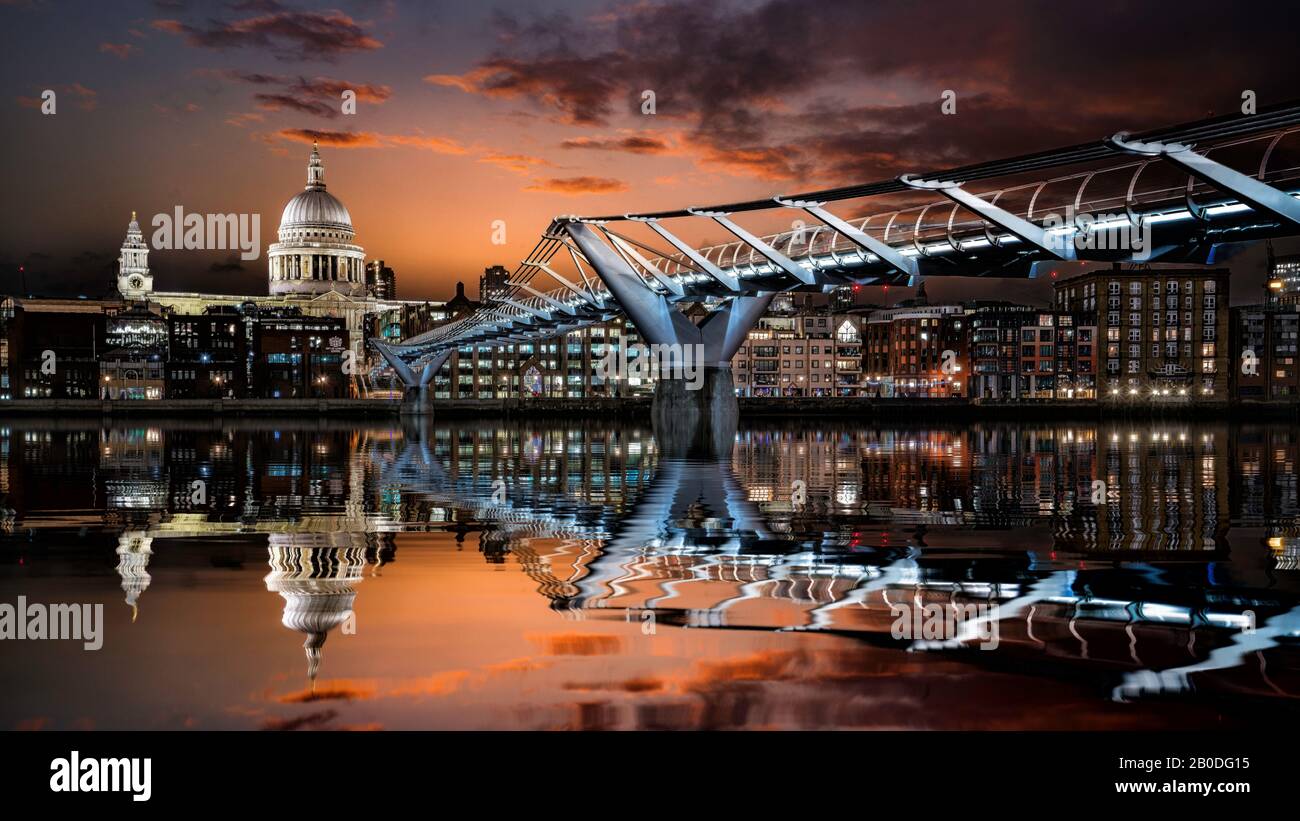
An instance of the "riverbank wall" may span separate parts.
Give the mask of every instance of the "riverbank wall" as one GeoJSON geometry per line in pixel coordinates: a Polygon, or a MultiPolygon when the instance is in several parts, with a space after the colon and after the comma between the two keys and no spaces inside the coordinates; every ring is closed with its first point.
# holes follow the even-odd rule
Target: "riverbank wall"
{"type": "MultiPolygon", "coordinates": [[[[839,418],[863,421],[913,422],[980,420],[1032,421],[1155,418],[1300,420],[1300,402],[1149,403],[1033,400],[1002,403],[956,399],[881,399],[837,397],[742,398],[738,399],[741,418],[839,418]]],[[[0,417],[87,417],[126,418],[139,417],[297,417],[380,418],[401,416],[402,404],[392,399],[226,399],[133,401],[93,400],[13,400],[0,402],[0,417]]],[[[648,419],[652,410],[650,397],[633,398],[432,400],[433,417],[454,418],[540,416],[648,419]]]]}

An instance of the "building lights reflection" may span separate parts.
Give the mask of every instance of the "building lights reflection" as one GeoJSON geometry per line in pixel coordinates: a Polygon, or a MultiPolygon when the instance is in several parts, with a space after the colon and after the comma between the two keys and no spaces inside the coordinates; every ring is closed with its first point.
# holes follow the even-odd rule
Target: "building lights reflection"
{"type": "MultiPolygon", "coordinates": [[[[1002,631],[997,656],[1096,665],[1126,679],[1116,697],[1132,698],[1206,679],[1265,695],[1273,692],[1247,656],[1264,653],[1272,682],[1284,689],[1294,662],[1278,650],[1294,637],[1294,572],[1300,559],[1299,438],[1290,429],[1152,424],[975,425],[936,429],[771,424],[740,429],[729,458],[718,462],[662,458],[647,427],[534,420],[512,423],[440,420],[424,425],[218,429],[196,425],[14,431],[0,465],[14,528],[67,527],[70,509],[113,533],[121,588],[134,613],[145,590],[168,586],[152,552],[159,539],[218,537],[268,544],[266,589],[283,597],[282,625],[303,634],[309,678],[316,679],[326,638],[353,619],[359,582],[392,561],[395,534],[435,530],[451,534],[501,572],[523,570],[546,605],[567,616],[619,619],[629,612],[653,611],[658,624],[793,633],[826,631],[901,650],[911,646],[890,637],[891,605],[910,600],[948,608],[985,605],[1002,631]],[[1263,578],[1228,535],[1230,525],[1263,528],[1249,539],[1281,581],[1263,578]],[[50,483],[52,465],[84,465],[85,472],[50,483]],[[207,482],[206,501],[193,502],[192,482],[207,482]]],[[[959,641],[928,650],[965,653],[972,642],[959,641]]]]}

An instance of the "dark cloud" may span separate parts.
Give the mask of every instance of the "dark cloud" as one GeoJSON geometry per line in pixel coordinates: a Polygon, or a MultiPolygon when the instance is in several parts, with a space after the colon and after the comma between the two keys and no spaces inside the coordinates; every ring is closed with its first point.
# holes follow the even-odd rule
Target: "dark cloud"
{"type": "Polygon", "coordinates": [[[538,180],[525,187],[526,191],[544,192],[571,195],[614,193],[628,190],[628,185],[620,180],[609,178],[589,176],[579,176],[566,178],[550,178],[538,180]]]}
{"type": "Polygon", "coordinates": [[[397,146],[419,148],[442,154],[459,155],[469,153],[468,149],[456,141],[449,138],[419,134],[390,134],[370,132],[350,132],[294,128],[280,130],[277,136],[283,139],[307,143],[319,140],[320,144],[343,148],[376,148],[397,146]]]}
{"type": "Polygon", "coordinates": [[[1027,113],[1022,105],[989,92],[958,99],[958,115],[935,117],[939,104],[927,102],[908,105],[881,105],[850,107],[813,104],[799,114],[776,117],[781,126],[796,130],[790,119],[805,119],[817,123],[816,129],[808,129],[795,147],[823,177],[841,180],[865,180],[958,165],[995,156],[1007,156],[1094,139],[1114,131],[1113,123],[1092,112],[1080,112],[1070,121],[1045,119],[1031,128],[1025,128],[1027,113]]]}
{"type": "Polygon", "coordinates": [[[561,147],[567,149],[587,149],[625,152],[637,154],[660,154],[669,152],[672,148],[667,141],[658,136],[629,136],[605,138],[595,137],[581,137],[565,140],[561,143],[561,147]]]}
{"type": "Polygon", "coordinates": [[[366,132],[346,132],[295,128],[279,130],[278,135],[282,138],[299,142],[310,143],[317,141],[323,145],[338,147],[378,147],[381,143],[378,135],[366,132]]]}
{"type": "Polygon", "coordinates": [[[272,12],[284,9],[283,5],[275,0],[237,0],[239,1],[230,3],[230,8],[235,11],[240,12],[272,12]]]}
{"type": "Polygon", "coordinates": [[[99,49],[100,53],[108,53],[120,59],[126,59],[136,48],[133,44],[127,43],[117,43],[105,42],[100,44],[99,49]]]}
{"type": "MultiPolygon", "coordinates": [[[[1265,104],[1288,97],[1291,72],[1287,12],[1271,5],[1252,5],[1250,13],[1227,15],[1207,0],[1188,0],[1176,16],[1119,0],[1097,0],[1082,13],[1074,6],[1015,0],[943,7],[898,1],[820,0],[814,13],[800,0],[771,0],[750,4],[711,0],[611,5],[605,13],[579,19],[556,15],[527,20],[499,13],[496,24],[502,50],[460,74],[429,75],[426,82],[488,97],[527,101],[559,121],[587,127],[632,119],[651,132],[665,124],[683,128],[680,149],[705,166],[759,178],[845,183],[1057,146],[1238,109],[1243,90],[1252,89],[1265,104]],[[957,113],[946,117],[939,108],[945,90],[956,93],[957,113]],[[643,90],[655,92],[656,116],[640,115],[643,90]]],[[[584,137],[564,142],[564,147],[635,151],[615,138],[584,137]]]]}
{"type": "Polygon", "coordinates": [[[809,178],[815,174],[813,163],[807,156],[806,146],[790,143],[776,145],[744,144],[725,147],[709,140],[696,138],[690,149],[699,164],[703,167],[764,180],[797,180],[809,178]]]}
{"type": "Polygon", "coordinates": [[[261,724],[260,729],[270,731],[287,731],[328,727],[338,716],[338,712],[334,710],[324,710],[296,716],[292,718],[268,717],[261,724]]]}
{"type": "Polygon", "coordinates": [[[208,69],[200,69],[199,73],[221,76],[251,84],[259,85],[282,84],[287,82],[286,78],[278,75],[272,75],[234,70],[216,71],[208,69]]]}
{"type": "Polygon", "coordinates": [[[429,75],[423,79],[430,84],[456,87],[468,92],[501,98],[532,98],[549,108],[557,110],[560,121],[577,125],[598,125],[604,123],[613,110],[613,101],[618,87],[611,78],[625,72],[625,66],[601,65],[604,60],[623,62],[613,55],[590,58],[564,53],[540,56],[530,61],[501,57],[491,59],[464,75],[429,75]]]}
{"type": "Polygon", "coordinates": [[[157,30],[184,36],[189,44],[198,47],[217,49],[248,47],[267,50],[278,59],[288,61],[333,60],[344,54],[381,48],[383,44],[369,35],[361,25],[340,11],[309,11],[283,10],[277,6],[269,12],[250,17],[227,21],[209,20],[205,25],[195,25],[174,19],[156,19],[150,24],[157,30]]]}
{"type": "Polygon", "coordinates": [[[278,702],[286,704],[303,704],[321,701],[343,701],[366,700],[374,697],[376,691],[372,685],[344,680],[326,683],[304,690],[284,694],[277,697],[278,702]]]}
{"type": "Polygon", "coordinates": [[[343,80],[321,76],[312,77],[275,75],[251,72],[241,72],[234,70],[211,72],[228,79],[254,85],[281,85],[286,91],[305,96],[330,99],[338,101],[344,91],[352,90],[360,101],[375,103],[383,103],[391,97],[392,91],[389,86],[343,80]]]}
{"type": "Polygon", "coordinates": [[[353,91],[358,101],[376,103],[383,103],[393,94],[388,86],[349,82],[325,77],[306,78],[298,77],[290,87],[293,91],[302,94],[326,98],[339,101],[344,91],[353,91]]]}
{"type": "Polygon", "coordinates": [[[253,96],[259,108],[269,111],[278,111],[286,109],[302,113],[330,118],[337,116],[339,112],[334,106],[318,100],[305,100],[299,97],[287,94],[268,94],[260,93],[253,96]]]}
{"type": "Polygon", "coordinates": [[[385,85],[351,82],[323,76],[310,77],[300,76],[294,77],[232,70],[216,71],[204,69],[201,73],[259,87],[280,86],[278,90],[255,93],[253,98],[260,109],[272,111],[288,110],[332,119],[341,113],[342,96],[345,91],[353,91],[358,102],[381,104],[392,96],[391,88],[385,85]]]}

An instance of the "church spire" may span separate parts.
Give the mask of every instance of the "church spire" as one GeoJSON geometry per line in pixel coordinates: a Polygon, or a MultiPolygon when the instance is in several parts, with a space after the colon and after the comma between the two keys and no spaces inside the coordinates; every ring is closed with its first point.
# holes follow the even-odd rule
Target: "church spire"
{"type": "Polygon", "coordinates": [[[308,165],[308,175],[307,190],[321,190],[325,189],[324,174],[323,165],[319,154],[317,141],[313,139],[313,146],[308,165]]]}
{"type": "Polygon", "coordinates": [[[143,237],[136,213],[133,209],[131,218],[118,260],[117,288],[124,298],[134,300],[145,299],[152,290],[152,277],[148,265],[148,246],[143,237]]]}

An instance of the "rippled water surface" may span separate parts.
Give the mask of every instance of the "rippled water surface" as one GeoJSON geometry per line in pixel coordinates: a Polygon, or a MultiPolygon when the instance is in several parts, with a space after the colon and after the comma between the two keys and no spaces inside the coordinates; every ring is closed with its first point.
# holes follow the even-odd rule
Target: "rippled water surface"
{"type": "Polygon", "coordinates": [[[1300,559],[1295,428],[1151,422],[874,428],[834,422],[743,422],[729,460],[661,459],[650,428],[596,421],[435,421],[412,425],[297,421],[97,423],[0,420],[0,603],[103,603],[103,648],[87,652],[78,641],[0,640],[0,727],[43,728],[1177,728],[1295,725],[1300,684],[1300,559]]]}

